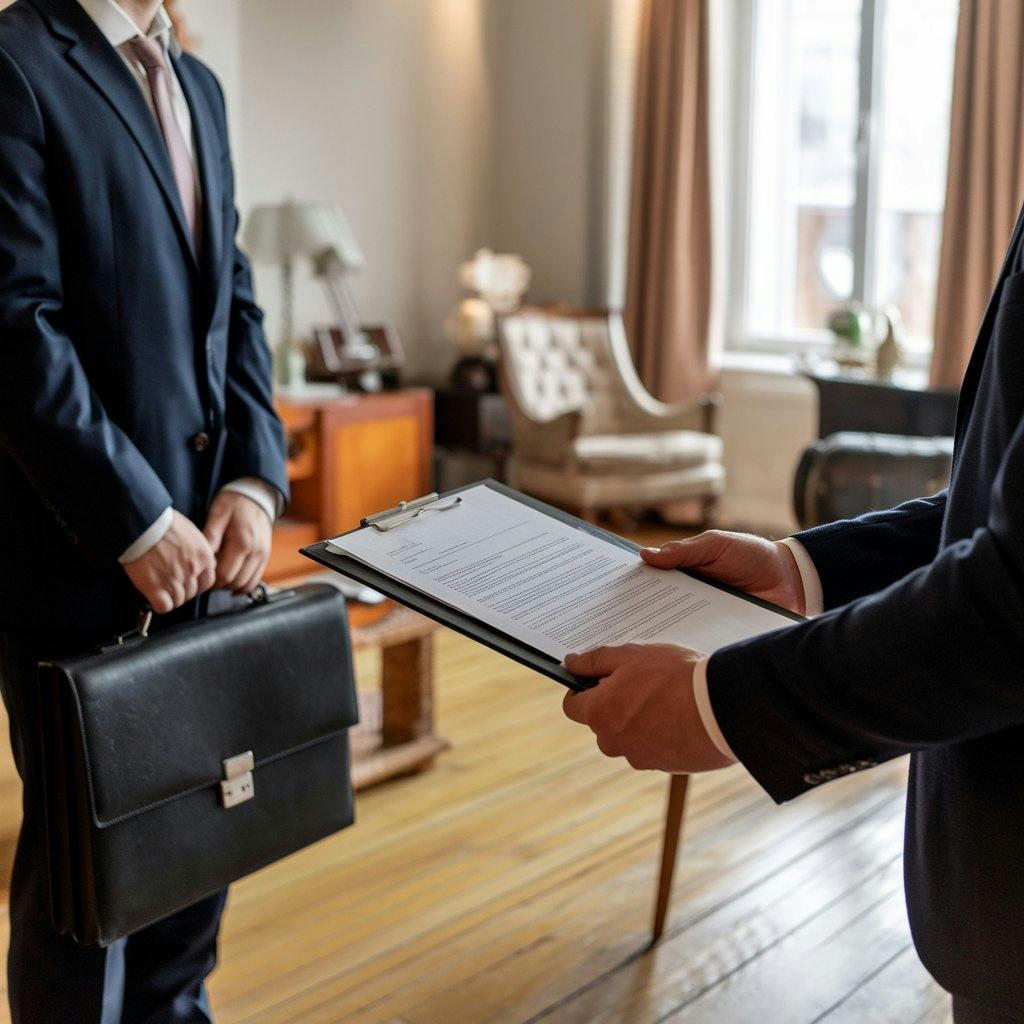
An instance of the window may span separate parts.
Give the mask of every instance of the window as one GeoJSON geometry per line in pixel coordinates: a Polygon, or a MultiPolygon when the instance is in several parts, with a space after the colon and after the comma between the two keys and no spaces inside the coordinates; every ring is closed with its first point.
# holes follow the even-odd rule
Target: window
{"type": "Polygon", "coordinates": [[[749,33],[749,129],[744,140],[746,177],[743,241],[730,336],[735,347],[766,349],[828,343],[828,314],[853,299],[876,311],[892,303],[902,314],[911,346],[922,354],[930,349],[945,186],[954,50],[958,0],[755,0],[749,33]]]}

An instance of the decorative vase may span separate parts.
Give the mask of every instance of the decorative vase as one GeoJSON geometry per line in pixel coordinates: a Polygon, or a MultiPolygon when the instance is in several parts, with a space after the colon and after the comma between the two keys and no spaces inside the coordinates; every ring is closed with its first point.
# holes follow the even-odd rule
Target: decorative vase
{"type": "Polygon", "coordinates": [[[891,305],[886,307],[882,315],[885,326],[885,334],[875,353],[875,375],[881,379],[889,378],[903,361],[903,340],[905,333],[901,315],[897,307],[891,305]]]}

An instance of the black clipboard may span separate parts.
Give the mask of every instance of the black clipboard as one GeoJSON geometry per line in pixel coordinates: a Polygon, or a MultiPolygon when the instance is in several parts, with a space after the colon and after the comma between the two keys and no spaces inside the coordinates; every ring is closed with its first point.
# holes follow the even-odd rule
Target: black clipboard
{"type": "MultiPolygon", "coordinates": [[[[580,691],[595,685],[598,680],[575,677],[554,658],[463,612],[435,599],[352,557],[329,550],[327,540],[301,549],[303,555],[328,568],[385,594],[400,603],[550,678],[574,691],[580,691]]],[[[485,479],[438,495],[434,502],[440,504],[464,491],[483,485],[566,524],[631,552],[638,552],[641,546],[491,479],[485,479]]],[[[695,573],[687,574],[725,592],[775,612],[795,622],[803,621],[803,617],[786,609],[695,573]]],[[[360,525],[354,532],[366,528],[360,525]]]]}

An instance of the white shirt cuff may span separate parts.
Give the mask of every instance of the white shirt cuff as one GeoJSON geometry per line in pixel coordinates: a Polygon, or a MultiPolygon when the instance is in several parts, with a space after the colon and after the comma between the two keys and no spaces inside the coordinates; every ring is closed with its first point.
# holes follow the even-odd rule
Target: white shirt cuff
{"type": "Polygon", "coordinates": [[[225,484],[220,490],[229,491],[241,494],[253,501],[261,507],[267,515],[272,523],[276,521],[281,511],[282,497],[276,488],[256,477],[245,477],[225,484]]]}
{"type": "Polygon", "coordinates": [[[173,507],[168,507],[161,514],[119,557],[119,562],[123,564],[135,561],[144,555],[161,541],[173,522],[173,507]]]}
{"type": "Polygon", "coordinates": [[[823,610],[823,593],[820,577],[805,547],[795,538],[790,537],[781,540],[781,544],[789,548],[795,559],[802,582],[805,602],[805,615],[810,617],[822,614],[823,610]]]}
{"type": "Polygon", "coordinates": [[[708,690],[707,669],[709,658],[705,657],[696,662],[693,673],[693,692],[699,715],[706,732],[716,748],[725,756],[734,761],[739,761],[729,746],[718,724],[711,706],[708,690]]]}

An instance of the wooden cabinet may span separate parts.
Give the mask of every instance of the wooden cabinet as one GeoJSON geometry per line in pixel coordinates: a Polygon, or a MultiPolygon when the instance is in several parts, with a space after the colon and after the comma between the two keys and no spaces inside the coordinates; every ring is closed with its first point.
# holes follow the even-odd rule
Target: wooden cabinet
{"type": "Polygon", "coordinates": [[[432,491],[433,395],[428,389],[412,388],[377,394],[339,396],[328,400],[279,399],[277,406],[286,430],[292,498],[284,516],[275,527],[273,549],[266,576],[270,582],[318,570],[316,566],[298,553],[298,548],[356,527],[362,517],[432,491]]]}

